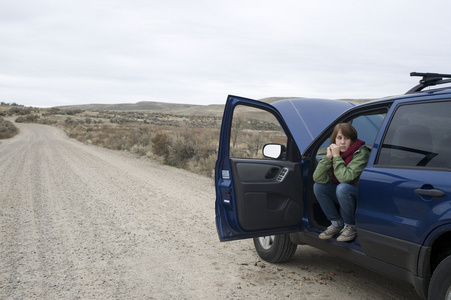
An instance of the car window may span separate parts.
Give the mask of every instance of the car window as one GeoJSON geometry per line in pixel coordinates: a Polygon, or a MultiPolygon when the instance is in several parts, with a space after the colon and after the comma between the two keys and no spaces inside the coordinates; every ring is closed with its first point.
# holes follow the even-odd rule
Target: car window
{"type": "MultiPolygon", "coordinates": [[[[371,149],[372,148],[378,132],[383,121],[385,117],[386,113],[378,113],[366,115],[361,115],[348,121],[356,130],[358,134],[358,138],[363,141],[364,141],[366,146],[371,149]]],[[[330,144],[330,136],[322,144],[319,149],[317,153],[317,160],[319,160],[327,153],[327,148],[330,144]]]]}
{"type": "Polygon", "coordinates": [[[451,110],[451,101],[440,102],[420,103],[401,106],[397,109],[386,133],[380,152],[377,164],[387,166],[440,168],[451,168],[451,120],[449,113],[451,110]]]}
{"type": "Polygon", "coordinates": [[[236,158],[254,158],[263,159],[262,149],[265,144],[271,143],[275,143],[287,146],[287,137],[278,122],[274,115],[264,110],[259,109],[243,105],[239,105],[234,109],[232,124],[230,142],[230,156],[236,158]]]}

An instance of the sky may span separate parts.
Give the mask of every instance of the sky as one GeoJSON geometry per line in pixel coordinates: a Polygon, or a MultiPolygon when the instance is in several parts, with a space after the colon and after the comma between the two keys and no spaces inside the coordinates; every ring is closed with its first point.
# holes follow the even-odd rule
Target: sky
{"type": "Polygon", "coordinates": [[[255,99],[270,97],[301,97],[335,99],[371,99],[404,93],[418,83],[419,77],[409,77],[410,72],[426,72],[451,73],[451,27],[449,23],[451,1],[447,0],[372,0],[324,0],[320,1],[292,0],[129,0],[0,0],[0,101],[36,107],[100,103],[133,103],[144,101],[195,104],[223,104],[229,94],[255,99]]]}

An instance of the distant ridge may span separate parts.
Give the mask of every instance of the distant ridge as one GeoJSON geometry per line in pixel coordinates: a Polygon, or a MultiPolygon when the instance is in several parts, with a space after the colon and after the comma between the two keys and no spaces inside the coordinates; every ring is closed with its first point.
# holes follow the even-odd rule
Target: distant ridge
{"type": "MultiPolygon", "coordinates": [[[[140,101],[142,102],[132,103],[108,104],[90,104],[78,105],[58,106],[55,108],[66,109],[78,109],[92,111],[144,111],[148,112],[169,114],[203,116],[222,116],[224,108],[224,105],[220,104],[204,105],[183,104],[147,101],[140,101]]],[[[284,99],[292,99],[297,97],[270,97],[259,100],[264,102],[269,103],[284,99]]]]}
{"type": "MultiPolygon", "coordinates": [[[[159,102],[147,101],[143,101],[135,103],[109,104],[90,104],[80,105],[58,106],[56,108],[65,109],[78,109],[92,111],[142,111],[158,113],[182,115],[207,116],[222,116],[224,108],[224,104],[203,105],[183,104],[159,102]]],[[[270,103],[285,99],[289,99],[302,98],[300,97],[269,97],[267,98],[259,99],[259,101],[270,103]]],[[[370,101],[371,100],[357,100],[347,99],[338,101],[350,101],[358,104],[370,101]]]]}
{"type": "Polygon", "coordinates": [[[183,104],[165,103],[161,102],[141,101],[143,102],[131,103],[107,104],[90,104],[80,105],[60,106],[57,108],[66,109],[73,109],[96,110],[117,110],[121,111],[126,110],[128,111],[133,110],[153,110],[157,111],[160,110],[164,110],[170,107],[174,109],[186,109],[191,108],[198,105],[183,104]]]}
{"type": "Polygon", "coordinates": [[[89,104],[81,105],[59,106],[56,108],[65,109],[78,109],[92,111],[144,111],[148,112],[161,113],[185,115],[220,115],[223,111],[224,105],[203,105],[181,104],[147,101],[140,102],[134,103],[110,104],[89,104]]]}

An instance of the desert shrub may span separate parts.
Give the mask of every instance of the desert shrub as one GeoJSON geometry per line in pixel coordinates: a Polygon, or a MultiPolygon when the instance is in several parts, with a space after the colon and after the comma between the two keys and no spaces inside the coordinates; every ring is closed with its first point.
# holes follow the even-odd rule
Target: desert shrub
{"type": "Polygon", "coordinates": [[[39,118],[39,116],[38,115],[28,114],[26,115],[24,115],[17,118],[16,119],[15,121],[18,123],[37,123],[39,118]]]}
{"type": "Polygon", "coordinates": [[[60,110],[60,113],[67,115],[74,115],[78,114],[83,113],[83,110],[79,109],[68,109],[66,110],[60,110]]]}
{"type": "Polygon", "coordinates": [[[197,174],[206,175],[204,176],[213,177],[214,175],[214,171],[215,165],[217,158],[217,154],[209,154],[211,155],[195,160],[190,160],[186,166],[186,169],[197,174]]]}
{"type": "Polygon", "coordinates": [[[81,119],[75,119],[71,117],[67,117],[64,121],[64,123],[65,125],[74,126],[80,125],[85,123],[85,121],[81,119]]]}
{"type": "Polygon", "coordinates": [[[145,147],[137,145],[133,145],[131,149],[130,150],[131,152],[140,156],[146,156],[150,152],[150,148],[149,147],[145,147]]]}
{"type": "Polygon", "coordinates": [[[63,113],[60,108],[59,108],[54,107],[49,109],[44,113],[43,114],[44,116],[48,116],[60,114],[64,114],[63,113]]]}
{"type": "Polygon", "coordinates": [[[12,116],[13,115],[26,115],[31,113],[32,112],[29,108],[25,108],[16,106],[12,107],[11,107],[8,112],[8,115],[12,116]]]}
{"type": "Polygon", "coordinates": [[[150,133],[148,129],[140,128],[130,128],[128,133],[127,131],[126,135],[127,139],[127,143],[126,147],[128,151],[130,149],[134,146],[140,146],[145,147],[149,145],[150,139],[150,133]]]}
{"type": "Polygon", "coordinates": [[[132,118],[124,117],[111,117],[110,119],[110,123],[123,124],[128,124],[139,123],[138,121],[132,118]]]}
{"type": "Polygon", "coordinates": [[[124,150],[126,149],[125,144],[126,146],[126,141],[124,136],[122,136],[119,134],[115,134],[110,136],[105,140],[104,147],[115,150],[124,150]]]}
{"type": "Polygon", "coordinates": [[[167,160],[169,156],[169,150],[171,142],[167,134],[163,132],[159,132],[150,139],[152,147],[152,151],[155,155],[164,157],[166,161],[167,160]]]}
{"type": "Polygon", "coordinates": [[[168,164],[179,167],[183,167],[187,164],[188,160],[192,158],[195,154],[195,150],[193,146],[187,140],[179,138],[177,138],[172,144],[167,162],[168,164]]]}
{"type": "Polygon", "coordinates": [[[41,124],[53,125],[58,124],[58,121],[49,119],[42,119],[38,122],[41,124]]]}
{"type": "Polygon", "coordinates": [[[204,144],[200,146],[198,151],[196,153],[196,158],[199,160],[204,159],[212,155],[216,155],[217,153],[217,144],[207,143],[209,144],[204,144]]]}
{"type": "Polygon", "coordinates": [[[5,139],[10,138],[16,135],[19,131],[17,127],[11,122],[0,118],[0,139],[5,139]]]}

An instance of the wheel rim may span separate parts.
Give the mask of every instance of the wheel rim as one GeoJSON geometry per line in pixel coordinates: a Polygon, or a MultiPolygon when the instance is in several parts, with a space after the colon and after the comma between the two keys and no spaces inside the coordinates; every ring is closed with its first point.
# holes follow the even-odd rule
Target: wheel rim
{"type": "Polygon", "coordinates": [[[445,296],[445,300],[451,300],[451,287],[449,287],[447,292],[445,296]]]}
{"type": "Polygon", "coordinates": [[[268,250],[271,248],[274,242],[274,235],[270,236],[268,236],[260,237],[258,238],[259,242],[263,249],[268,250]]]}

